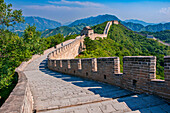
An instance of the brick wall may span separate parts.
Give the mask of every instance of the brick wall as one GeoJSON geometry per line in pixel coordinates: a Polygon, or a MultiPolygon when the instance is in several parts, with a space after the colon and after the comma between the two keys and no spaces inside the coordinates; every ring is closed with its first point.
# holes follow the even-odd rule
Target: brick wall
{"type": "Polygon", "coordinates": [[[55,71],[67,74],[78,76],[95,80],[112,84],[116,85],[120,85],[121,83],[121,77],[123,77],[118,75],[122,75],[120,73],[120,66],[119,62],[120,62],[118,57],[108,57],[104,58],[95,58],[77,59],[61,59],[63,60],[55,59],[57,60],[48,58],[48,68],[55,71]]]}
{"type": "Polygon", "coordinates": [[[151,79],[155,79],[156,77],[156,57],[152,56],[128,56],[123,58],[123,71],[124,75],[123,77],[124,81],[123,83],[124,87],[125,87],[132,90],[137,91],[142,91],[147,92],[148,90],[148,81],[149,83],[151,79]]]}
{"type": "Polygon", "coordinates": [[[170,56],[165,56],[164,59],[164,70],[165,80],[169,87],[170,87],[170,56]]]}
{"type": "Polygon", "coordinates": [[[58,47],[55,51],[51,52],[48,56],[49,57],[52,59],[68,59],[75,58],[82,50],[83,52],[84,45],[83,43],[84,39],[82,38],[79,39],[71,40],[71,42],[63,46],[58,47]]]}

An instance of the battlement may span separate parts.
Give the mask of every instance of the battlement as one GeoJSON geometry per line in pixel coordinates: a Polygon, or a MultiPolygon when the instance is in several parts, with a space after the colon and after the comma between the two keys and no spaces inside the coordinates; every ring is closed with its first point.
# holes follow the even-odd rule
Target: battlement
{"type": "Polygon", "coordinates": [[[73,58],[72,59],[76,57],[80,52],[82,52],[85,47],[83,41],[84,43],[84,38],[81,38],[77,39],[71,40],[71,42],[63,46],[62,46],[63,44],[61,43],[61,46],[58,46],[56,47],[57,49],[49,54],[48,55],[47,57],[51,59],[69,59],[73,58]]]}
{"type": "Polygon", "coordinates": [[[164,68],[165,80],[162,80],[156,79],[156,57],[154,56],[125,56],[123,59],[123,73],[120,73],[120,62],[119,57],[110,57],[96,58],[74,59],[84,48],[85,47],[83,43],[84,39],[83,38],[79,38],[74,40],[70,43],[64,46],[62,46],[58,48],[54,51],[48,55],[48,68],[55,71],[71,75],[73,75],[90,79],[97,81],[103,82],[118,86],[122,88],[128,89],[137,93],[144,93],[142,92],[158,95],[169,100],[170,98],[170,93],[169,95],[170,87],[170,56],[165,56],[164,59],[164,68]]]}

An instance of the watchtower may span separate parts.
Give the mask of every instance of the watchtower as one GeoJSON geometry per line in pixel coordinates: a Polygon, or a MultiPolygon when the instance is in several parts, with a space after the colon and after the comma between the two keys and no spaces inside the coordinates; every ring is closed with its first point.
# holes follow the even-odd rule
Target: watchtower
{"type": "Polygon", "coordinates": [[[90,26],[86,26],[86,28],[85,26],[81,32],[81,36],[86,35],[84,36],[89,37],[94,34],[94,30],[93,29],[92,30],[90,26]]]}

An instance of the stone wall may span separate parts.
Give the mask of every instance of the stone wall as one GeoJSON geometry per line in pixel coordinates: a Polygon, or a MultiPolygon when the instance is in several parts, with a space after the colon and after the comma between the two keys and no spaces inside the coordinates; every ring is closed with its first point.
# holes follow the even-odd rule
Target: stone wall
{"type": "Polygon", "coordinates": [[[95,33],[89,36],[91,40],[95,40],[99,38],[103,38],[102,39],[107,37],[107,34],[99,34],[95,33]]]}
{"type": "Polygon", "coordinates": [[[59,47],[54,51],[51,53],[50,53],[48,57],[50,57],[52,59],[68,59],[75,58],[82,50],[83,52],[83,48],[85,48],[84,45],[84,40],[83,38],[79,38],[79,39],[72,40],[72,41],[64,46],[59,47]]]}
{"type": "Polygon", "coordinates": [[[136,91],[146,91],[144,92],[148,91],[148,85],[147,85],[152,79],[156,79],[156,57],[152,56],[128,56],[123,58],[123,68],[124,78],[123,76],[124,82],[123,81],[124,87],[128,87],[126,88],[136,91]]]}
{"type": "Polygon", "coordinates": [[[162,80],[156,79],[156,57],[152,56],[131,56],[129,57],[124,57],[123,62],[123,82],[122,86],[127,89],[131,90],[135,92],[142,92],[154,94],[158,95],[169,100],[170,98],[170,93],[169,95],[170,90],[170,86],[168,77],[170,77],[170,57],[164,57],[164,63],[165,80],[162,80]]]}
{"type": "Polygon", "coordinates": [[[81,32],[81,36],[85,35],[86,37],[90,37],[91,40],[95,40],[99,38],[103,38],[102,39],[107,37],[109,30],[113,22],[113,24],[118,24],[118,21],[109,21],[109,23],[108,21],[104,30],[103,34],[98,34],[93,32],[95,31],[93,30],[88,26],[85,27],[81,32]]]}
{"type": "Polygon", "coordinates": [[[24,73],[20,72],[18,72],[18,82],[14,89],[11,93],[7,100],[5,102],[1,107],[0,109],[0,113],[31,113],[33,109],[33,100],[32,96],[28,83],[28,81],[24,73]]]}
{"type": "Polygon", "coordinates": [[[117,85],[121,84],[120,83],[120,80],[121,76],[117,76],[120,72],[119,62],[119,58],[117,57],[110,57],[106,58],[95,58],[77,59],[66,59],[58,60],[60,59],[52,60],[48,59],[49,65],[48,63],[48,68],[55,71],[67,74],[79,76],[86,78],[92,79],[95,80],[112,84],[117,85]]]}
{"type": "Polygon", "coordinates": [[[156,79],[156,57],[154,56],[125,56],[123,59],[123,73],[120,73],[120,64],[119,57],[110,57],[100,58],[76,59],[72,59],[79,54],[78,48],[82,50],[82,46],[78,47],[78,46],[83,45],[83,39],[79,39],[81,40],[77,40],[73,41],[73,43],[68,45],[68,47],[62,47],[55,51],[60,51],[58,52],[52,52],[48,57],[48,68],[55,71],[63,73],[77,76],[87,78],[98,81],[107,83],[121,87],[132,91],[136,93],[146,93],[155,94],[168,100],[170,100],[170,93],[169,95],[170,89],[170,56],[166,56],[164,59],[165,67],[164,66],[165,74],[165,80],[162,80],[156,79]],[[75,46],[70,46],[73,45],[75,46]],[[61,49],[64,48],[66,49],[61,49]]]}

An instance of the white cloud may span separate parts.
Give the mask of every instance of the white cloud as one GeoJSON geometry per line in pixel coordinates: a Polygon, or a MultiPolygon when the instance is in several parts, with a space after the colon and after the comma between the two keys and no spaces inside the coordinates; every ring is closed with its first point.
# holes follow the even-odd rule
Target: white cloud
{"type": "Polygon", "coordinates": [[[170,7],[166,7],[168,8],[161,8],[159,12],[165,14],[170,14],[170,7]]]}
{"type": "Polygon", "coordinates": [[[24,8],[35,9],[41,9],[39,10],[44,9],[42,10],[46,9],[48,10],[61,9],[73,9],[71,7],[63,6],[47,5],[42,5],[44,6],[38,5],[28,5],[23,7],[26,7],[24,8]]]}
{"type": "Polygon", "coordinates": [[[58,4],[65,5],[79,5],[89,7],[101,7],[105,5],[103,5],[98,3],[92,2],[87,2],[89,1],[84,2],[76,1],[72,1],[63,0],[59,1],[49,1],[49,3],[56,4],[60,5],[58,4]]]}

